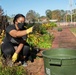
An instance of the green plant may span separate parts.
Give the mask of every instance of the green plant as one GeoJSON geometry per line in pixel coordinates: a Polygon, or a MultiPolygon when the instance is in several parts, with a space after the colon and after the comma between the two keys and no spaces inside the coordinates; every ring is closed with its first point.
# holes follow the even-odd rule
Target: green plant
{"type": "Polygon", "coordinates": [[[0,64],[0,75],[26,75],[26,71],[25,70],[22,66],[18,66],[8,67],[2,67],[0,64]]]}
{"type": "Polygon", "coordinates": [[[52,34],[51,36],[50,32],[49,34],[47,30],[49,26],[49,24],[45,24],[39,25],[35,24],[40,27],[35,28],[35,32],[31,34],[28,34],[28,37],[26,41],[28,42],[30,46],[41,48],[50,48],[52,44],[53,38],[54,38],[52,34]],[[38,28],[39,28],[39,29],[38,30],[38,28]],[[37,32],[36,33],[36,31],[37,31],[37,32]]]}
{"type": "Polygon", "coordinates": [[[47,32],[46,28],[45,27],[41,25],[40,28],[40,34],[46,34],[47,32]]]}
{"type": "Polygon", "coordinates": [[[54,38],[54,36],[49,34],[50,33],[47,33],[42,35],[40,34],[30,34],[27,39],[27,41],[30,45],[31,46],[35,47],[35,46],[39,48],[50,48],[52,44],[52,42],[54,38]]]}
{"type": "Polygon", "coordinates": [[[58,28],[58,31],[62,31],[62,28],[58,28]]]}
{"type": "Polygon", "coordinates": [[[45,49],[50,48],[51,48],[53,39],[54,39],[53,35],[45,34],[41,36],[39,40],[39,42],[37,46],[40,48],[47,48],[45,49]]]}
{"type": "Polygon", "coordinates": [[[50,25],[51,29],[54,29],[52,28],[57,27],[57,24],[53,22],[51,22],[50,25]]]}
{"type": "Polygon", "coordinates": [[[13,67],[6,66],[3,64],[2,63],[2,58],[3,60],[1,53],[0,56],[0,75],[26,75],[26,69],[25,71],[24,67],[20,66],[11,66],[13,67]]]}

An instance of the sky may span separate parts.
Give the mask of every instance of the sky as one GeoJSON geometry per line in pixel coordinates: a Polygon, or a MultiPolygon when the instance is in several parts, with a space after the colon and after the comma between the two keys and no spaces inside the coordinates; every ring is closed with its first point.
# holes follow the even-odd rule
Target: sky
{"type": "MultiPolygon", "coordinates": [[[[26,15],[29,10],[34,10],[35,12],[40,14],[40,16],[45,16],[45,12],[47,9],[54,10],[58,9],[61,10],[69,10],[70,9],[70,2],[69,1],[71,0],[0,0],[0,5],[4,11],[4,13],[10,16],[13,14],[17,14],[20,13],[24,15],[26,15]]],[[[71,2],[72,4],[72,9],[75,8],[76,8],[76,0],[74,0],[71,2]]]]}

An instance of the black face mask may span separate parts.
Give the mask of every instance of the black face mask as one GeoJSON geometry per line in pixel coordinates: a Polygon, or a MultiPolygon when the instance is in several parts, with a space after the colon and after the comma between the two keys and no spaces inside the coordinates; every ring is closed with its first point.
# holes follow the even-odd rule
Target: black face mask
{"type": "Polygon", "coordinates": [[[24,28],[25,23],[18,23],[18,26],[19,30],[23,30],[24,28]]]}

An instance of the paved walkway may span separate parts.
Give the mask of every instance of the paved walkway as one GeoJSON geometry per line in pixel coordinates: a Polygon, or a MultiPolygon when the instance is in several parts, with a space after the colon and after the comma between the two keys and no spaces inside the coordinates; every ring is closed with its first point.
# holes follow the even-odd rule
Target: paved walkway
{"type": "Polygon", "coordinates": [[[63,31],[59,32],[55,30],[56,31],[53,31],[55,38],[52,45],[52,48],[69,48],[76,49],[76,38],[73,33],[68,29],[70,28],[65,28],[67,29],[63,29],[63,31]]]}

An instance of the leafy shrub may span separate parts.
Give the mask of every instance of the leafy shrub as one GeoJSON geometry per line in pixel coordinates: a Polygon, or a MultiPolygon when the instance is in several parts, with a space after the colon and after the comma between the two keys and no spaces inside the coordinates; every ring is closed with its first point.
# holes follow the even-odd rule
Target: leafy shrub
{"type": "Polygon", "coordinates": [[[45,34],[43,35],[39,38],[39,42],[37,46],[40,48],[51,48],[53,39],[54,39],[53,35],[45,34]]]}
{"type": "Polygon", "coordinates": [[[41,25],[47,30],[51,27],[50,24],[51,23],[45,23],[41,25]]]}
{"type": "Polygon", "coordinates": [[[11,66],[13,67],[6,66],[3,64],[2,63],[2,56],[0,52],[0,75],[26,75],[26,72],[24,67],[22,66],[11,66]]]}
{"type": "Polygon", "coordinates": [[[50,48],[52,44],[52,42],[54,38],[54,36],[49,34],[50,33],[47,33],[42,35],[40,34],[29,34],[28,39],[27,37],[27,41],[30,45],[31,46],[35,46],[39,48],[50,48]]]}
{"type": "Polygon", "coordinates": [[[51,29],[54,29],[52,28],[57,27],[57,24],[53,22],[51,22],[50,25],[51,29]]]}
{"type": "Polygon", "coordinates": [[[53,29],[55,27],[57,27],[57,24],[53,22],[49,22],[51,23],[42,24],[43,28],[44,26],[46,30],[50,28],[53,29]]]}
{"type": "Polygon", "coordinates": [[[26,72],[23,67],[19,66],[7,67],[2,67],[0,64],[0,75],[26,75],[26,72]]]}
{"type": "Polygon", "coordinates": [[[48,24],[41,24],[43,25],[39,24],[41,25],[37,24],[36,23],[35,32],[31,33],[33,34],[28,34],[27,42],[28,42],[30,46],[41,48],[50,48],[51,47],[54,36],[48,33],[47,29],[50,27],[50,24],[46,23],[48,24]],[[37,26],[38,26],[38,27],[37,28],[37,26]],[[39,29],[38,30],[38,28],[39,28],[39,29]]]}
{"type": "Polygon", "coordinates": [[[40,28],[40,34],[46,34],[47,32],[46,28],[45,27],[41,25],[40,28]]]}
{"type": "Polygon", "coordinates": [[[58,28],[58,31],[62,31],[62,28],[58,28]]]}

